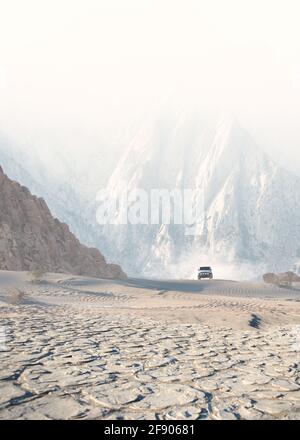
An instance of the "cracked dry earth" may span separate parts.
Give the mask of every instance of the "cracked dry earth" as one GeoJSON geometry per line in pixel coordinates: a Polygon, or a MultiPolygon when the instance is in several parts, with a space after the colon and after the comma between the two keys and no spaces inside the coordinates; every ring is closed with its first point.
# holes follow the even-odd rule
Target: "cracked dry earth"
{"type": "MultiPolygon", "coordinates": [[[[258,328],[250,327],[233,328],[229,325],[215,326],[211,320],[192,321],[175,319],[168,321],[168,313],[162,320],[162,310],[171,308],[170,299],[160,298],[156,305],[142,308],[131,295],[106,293],[97,295],[63,287],[42,287],[29,288],[23,304],[13,305],[3,301],[0,308],[1,326],[6,328],[6,351],[1,351],[0,394],[0,419],[177,419],[300,419],[300,386],[299,331],[295,322],[258,328]]],[[[232,305],[232,298],[220,299],[219,307],[215,305],[216,298],[186,300],[181,300],[192,310],[203,305],[205,316],[210,300],[222,315],[222,305],[228,301],[232,305]]],[[[259,313],[267,300],[259,299],[255,302],[259,313]]],[[[276,311],[276,301],[265,307],[276,311]]],[[[299,307],[299,303],[285,302],[290,307],[299,307]]],[[[149,305],[157,294],[149,295],[149,305]]],[[[248,301],[243,298],[242,309],[248,301]]],[[[147,295],[141,294],[144,303],[147,295]]],[[[180,303],[175,308],[180,313],[180,303]]],[[[238,305],[238,298],[233,301],[238,305]]]]}

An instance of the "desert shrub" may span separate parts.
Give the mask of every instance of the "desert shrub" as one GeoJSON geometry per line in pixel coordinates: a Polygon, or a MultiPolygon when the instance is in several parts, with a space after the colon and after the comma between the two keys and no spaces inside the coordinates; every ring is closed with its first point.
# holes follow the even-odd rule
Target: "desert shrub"
{"type": "Polygon", "coordinates": [[[38,284],[42,282],[43,280],[44,275],[45,277],[46,271],[42,268],[41,267],[33,270],[30,274],[31,282],[35,284],[38,284]]]}
{"type": "Polygon", "coordinates": [[[17,305],[22,303],[24,299],[25,295],[25,293],[21,290],[17,288],[14,288],[9,291],[9,300],[11,304],[17,305]]]}

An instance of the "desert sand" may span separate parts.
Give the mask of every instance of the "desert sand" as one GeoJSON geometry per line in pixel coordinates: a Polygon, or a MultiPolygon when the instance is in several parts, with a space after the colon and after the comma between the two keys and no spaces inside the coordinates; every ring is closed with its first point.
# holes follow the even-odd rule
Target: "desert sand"
{"type": "Polygon", "coordinates": [[[300,286],[281,288],[263,284],[216,280],[212,281],[163,281],[130,279],[122,281],[111,281],[49,273],[40,284],[31,284],[26,273],[0,272],[0,328],[2,336],[0,343],[0,419],[151,419],[166,420],[187,419],[300,419],[300,286]],[[12,288],[16,284],[23,294],[17,295],[12,288]]]}

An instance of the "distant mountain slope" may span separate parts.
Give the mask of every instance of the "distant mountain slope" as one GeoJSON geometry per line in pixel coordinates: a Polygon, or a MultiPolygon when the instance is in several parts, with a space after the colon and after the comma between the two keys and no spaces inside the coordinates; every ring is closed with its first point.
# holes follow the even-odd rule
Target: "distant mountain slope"
{"type": "Polygon", "coordinates": [[[196,269],[198,264],[234,265],[239,272],[239,265],[255,268],[259,266],[276,272],[290,269],[300,256],[300,179],[282,168],[256,146],[250,135],[233,118],[222,118],[213,129],[198,131],[197,136],[188,136],[188,127],[183,116],[173,123],[142,128],[121,158],[108,184],[108,193],[116,196],[120,195],[126,185],[129,191],[139,188],[149,191],[153,188],[182,189],[189,188],[204,194],[204,209],[196,225],[197,234],[191,237],[186,237],[184,225],[173,225],[103,226],[102,231],[103,237],[107,237],[109,241],[104,250],[111,259],[116,254],[121,255],[121,262],[129,272],[141,272],[149,276],[186,276],[196,269]],[[136,243],[140,245],[136,254],[136,243]]]}
{"type": "Polygon", "coordinates": [[[38,267],[50,272],[66,272],[81,275],[108,278],[122,278],[127,277],[119,266],[106,263],[105,259],[97,249],[87,247],[81,244],[70,231],[67,225],[54,218],[48,208],[44,200],[32,195],[28,189],[9,179],[0,166],[0,270],[33,270],[38,267]]]}
{"type": "Polygon", "coordinates": [[[35,194],[43,197],[55,216],[68,224],[71,230],[85,245],[98,247],[108,260],[119,263],[128,274],[136,276],[167,277],[179,277],[194,276],[198,265],[213,265],[217,277],[248,278],[267,272],[282,272],[293,269],[299,271],[300,247],[300,179],[277,164],[258,147],[248,133],[233,118],[225,117],[218,121],[190,112],[181,111],[175,114],[166,113],[155,119],[145,120],[132,131],[129,137],[120,138],[120,156],[112,170],[105,161],[100,148],[98,154],[88,157],[74,165],[73,158],[56,150],[46,153],[30,146],[26,151],[0,142],[0,162],[9,150],[11,155],[7,163],[7,174],[26,186],[35,194]],[[97,208],[96,191],[106,185],[111,197],[118,197],[127,185],[128,190],[141,189],[192,189],[204,195],[205,205],[196,226],[196,236],[186,236],[184,225],[113,225],[101,226],[96,223],[97,208]],[[104,186],[103,170],[106,166],[112,172],[104,186]]]}

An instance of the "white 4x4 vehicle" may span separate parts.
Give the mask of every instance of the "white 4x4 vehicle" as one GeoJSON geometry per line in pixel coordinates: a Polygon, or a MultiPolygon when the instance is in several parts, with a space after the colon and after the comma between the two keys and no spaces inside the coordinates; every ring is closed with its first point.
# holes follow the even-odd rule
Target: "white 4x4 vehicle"
{"type": "Polygon", "coordinates": [[[198,280],[205,279],[213,279],[213,275],[212,268],[210,267],[200,267],[199,271],[198,272],[198,280]]]}

